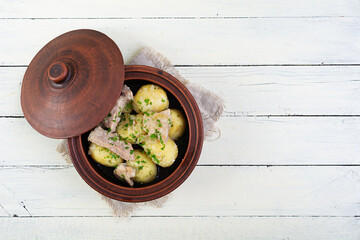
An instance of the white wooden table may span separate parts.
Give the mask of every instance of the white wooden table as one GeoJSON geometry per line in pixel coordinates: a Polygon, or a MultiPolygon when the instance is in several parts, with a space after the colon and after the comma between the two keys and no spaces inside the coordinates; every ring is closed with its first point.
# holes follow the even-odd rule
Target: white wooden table
{"type": "Polygon", "coordinates": [[[0,232],[0,239],[280,239],[324,239],[329,240],[360,239],[360,0],[249,0],[209,1],[205,0],[159,1],[134,0],[130,1],[79,1],[65,0],[57,3],[44,0],[23,1],[17,0],[0,0],[0,232]],[[114,218],[108,206],[55,151],[58,141],[44,137],[32,129],[23,117],[19,101],[22,78],[28,64],[41,47],[55,37],[67,31],[81,28],[90,28],[104,32],[118,44],[127,62],[141,46],[149,45],[166,55],[187,79],[222,95],[226,100],[227,108],[218,125],[223,133],[218,141],[205,143],[199,164],[186,182],[176,190],[163,208],[142,207],[129,219],[114,218]]]}

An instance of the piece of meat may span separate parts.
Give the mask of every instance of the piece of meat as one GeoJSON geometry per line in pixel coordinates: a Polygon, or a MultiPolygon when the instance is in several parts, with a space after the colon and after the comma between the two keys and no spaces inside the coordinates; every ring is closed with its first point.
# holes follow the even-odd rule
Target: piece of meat
{"type": "Polygon", "coordinates": [[[135,177],[136,172],[135,169],[130,166],[129,166],[125,163],[121,163],[123,164],[119,164],[114,171],[114,175],[119,179],[121,180],[125,180],[130,186],[133,186],[134,182],[133,182],[132,178],[135,177]]]}
{"type": "Polygon", "coordinates": [[[168,139],[168,136],[170,128],[171,121],[170,108],[159,113],[145,114],[144,113],[143,122],[143,128],[148,134],[152,139],[155,138],[166,143],[168,139]]]}
{"type": "Polygon", "coordinates": [[[126,160],[134,160],[133,148],[131,144],[127,143],[122,140],[120,140],[120,138],[117,134],[109,132],[105,130],[100,127],[96,127],[89,135],[88,137],[88,141],[92,142],[100,146],[107,148],[111,151],[118,155],[122,158],[126,160]]]}
{"type": "Polygon", "coordinates": [[[119,121],[120,121],[120,117],[122,112],[126,105],[127,104],[132,100],[133,100],[133,94],[129,87],[125,85],[123,85],[122,93],[121,94],[115,105],[109,114],[103,121],[103,122],[105,126],[106,127],[111,129],[111,132],[115,132],[119,121]]]}

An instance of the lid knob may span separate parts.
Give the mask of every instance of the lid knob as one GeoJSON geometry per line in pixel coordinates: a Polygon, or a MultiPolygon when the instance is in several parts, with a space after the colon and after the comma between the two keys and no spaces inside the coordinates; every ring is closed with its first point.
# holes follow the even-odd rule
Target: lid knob
{"type": "Polygon", "coordinates": [[[57,61],[51,65],[49,69],[48,74],[49,79],[53,81],[55,83],[59,83],[66,79],[69,73],[69,70],[67,66],[64,62],[60,61],[57,61]]]}

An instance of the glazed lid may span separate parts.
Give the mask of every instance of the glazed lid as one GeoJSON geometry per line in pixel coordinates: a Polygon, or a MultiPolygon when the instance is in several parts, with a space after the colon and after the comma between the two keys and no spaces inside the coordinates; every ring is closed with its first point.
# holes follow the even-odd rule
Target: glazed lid
{"type": "Polygon", "coordinates": [[[109,37],[102,33],[94,30],[82,29],[68,32],[57,37],[44,46],[35,56],[28,67],[23,79],[21,91],[21,104],[24,115],[31,126],[40,133],[50,138],[68,138],[77,136],[90,130],[102,121],[112,109],[120,95],[124,80],[124,64],[121,52],[117,46],[109,37]]]}

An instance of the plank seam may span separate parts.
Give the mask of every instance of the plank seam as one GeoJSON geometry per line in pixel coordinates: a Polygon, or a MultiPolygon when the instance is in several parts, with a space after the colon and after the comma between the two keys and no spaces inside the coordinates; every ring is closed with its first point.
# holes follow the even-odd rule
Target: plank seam
{"type": "Polygon", "coordinates": [[[158,16],[136,17],[130,17],[132,16],[126,17],[1,17],[0,20],[173,20],[171,19],[178,20],[191,20],[216,19],[214,20],[221,19],[219,20],[228,19],[307,19],[311,18],[316,19],[339,18],[343,19],[346,18],[359,18],[360,16],[348,16],[336,15],[330,16],[332,15],[324,16],[261,16],[263,17],[255,16],[220,16],[215,16],[158,16]]]}
{"type": "MultiPolygon", "coordinates": [[[[175,216],[169,215],[146,215],[142,216],[141,215],[137,216],[131,216],[128,218],[360,218],[360,215],[173,215],[175,216]]],[[[72,216],[19,216],[15,214],[11,216],[0,216],[0,218],[114,218],[114,216],[103,215],[101,216],[85,216],[87,215],[72,216]]]]}

